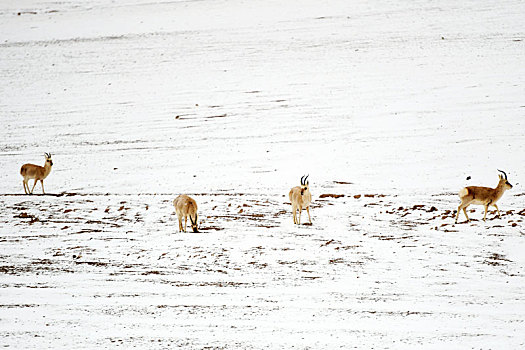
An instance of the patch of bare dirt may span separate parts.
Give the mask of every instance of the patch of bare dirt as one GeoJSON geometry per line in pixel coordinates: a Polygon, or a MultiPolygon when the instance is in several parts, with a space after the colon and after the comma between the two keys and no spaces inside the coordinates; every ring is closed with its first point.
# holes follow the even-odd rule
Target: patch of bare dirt
{"type": "Polygon", "coordinates": [[[322,194],[318,197],[321,198],[336,198],[334,199],[340,198],[346,196],[343,194],[322,194]]]}

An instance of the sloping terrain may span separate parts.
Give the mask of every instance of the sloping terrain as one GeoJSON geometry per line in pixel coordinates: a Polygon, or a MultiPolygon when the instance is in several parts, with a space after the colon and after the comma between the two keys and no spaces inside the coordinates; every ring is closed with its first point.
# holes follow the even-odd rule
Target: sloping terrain
{"type": "Polygon", "coordinates": [[[328,6],[316,2],[166,1],[150,2],[136,0],[119,3],[102,1],[10,2],[0,4],[0,209],[0,345],[12,348],[244,348],[517,349],[525,347],[525,269],[524,110],[524,4],[520,2],[403,2],[399,3],[335,1],[328,6]],[[513,186],[498,203],[502,217],[491,211],[484,223],[482,207],[470,207],[472,223],[454,224],[460,188],[467,185],[496,186],[498,169],[505,169],[513,186]],[[52,152],[54,167],[45,182],[47,194],[24,195],[19,170],[23,163],[43,164],[43,152],[52,152]],[[304,174],[310,174],[312,225],[293,225],[288,193],[304,174]],[[199,204],[200,233],[179,233],[172,202],[179,193],[189,193],[199,204]]]}

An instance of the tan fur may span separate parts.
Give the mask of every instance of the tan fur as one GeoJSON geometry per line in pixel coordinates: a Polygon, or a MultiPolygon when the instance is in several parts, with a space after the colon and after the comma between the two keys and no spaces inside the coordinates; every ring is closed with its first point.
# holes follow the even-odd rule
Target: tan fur
{"type": "Polygon", "coordinates": [[[49,174],[51,170],[53,164],[51,159],[51,155],[45,155],[46,160],[44,166],[40,166],[32,164],[24,164],[21,168],[20,173],[23,177],[23,184],[24,190],[26,194],[32,194],[37,182],[40,181],[42,188],[43,194],[45,194],[44,188],[43,181],[49,174]],[[29,190],[28,181],[34,178],[34,184],[31,190],[29,190]]]}
{"type": "Polygon", "coordinates": [[[312,199],[311,192],[310,194],[309,185],[307,181],[305,185],[293,187],[289,192],[289,198],[292,204],[293,218],[294,224],[300,224],[301,215],[302,209],[306,208],[308,215],[310,224],[312,223],[309,211],[309,207],[311,203],[312,199]],[[299,217],[297,218],[296,211],[299,210],[299,217]]]}
{"type": "Polygon", "coordinates": [[[193,232],[198,232],[198,227],[197,219],[198,221],[197,210],[197,205],[195,201],[190,197],[186,195],[179,195],[173,202],[178,219],[179,223],[179,232],[186,232],[187,220],[188,216],[190,217],[190,221],[193,232]],[[184,226],[182,220],[184,217],[184,226]]]}
{"type": "Polygon", "coordinates": [[[489,206],[494,206],[497,210],[499,218],[500,212],[496,204],[506,190],[512,188],[512,185],[501,175],[499,175],[499,181],[497,187],[493,188],[474,186],[465,187],[459,191],[459,196],[461,200],[461,203],[458,208],[455,222],[458,223],[459,214],[462,209],[468,221],[470,221],[466,210],[470,204],[479,205],[483,205],[485,208],[485,212],[483,220],[486,221],[486,217],[489,206]]]}

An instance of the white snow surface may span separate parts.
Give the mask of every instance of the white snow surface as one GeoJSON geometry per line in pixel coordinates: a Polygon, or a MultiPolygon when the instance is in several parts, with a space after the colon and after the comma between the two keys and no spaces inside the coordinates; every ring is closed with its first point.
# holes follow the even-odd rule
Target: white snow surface
{"type": "Polygon", "coordinates": [[[525,124],[525,1],[282,1],[200,0],[50,1],[1,1],[0,7],[0,345],[9,348],[66,348],[311,349],[525,349],[525,124]],[[472,223],[453,224],[459,189],[467,185],[496,186],[498,169],[504,169],[514,187],[498,201],[502,217],[491,211],[484,223],[482,207],[469,207],[472,223]],[[44,183],[47,195],[24,195],[20,168],[23,163],[44,164],[43,152],[52,152],[54,166],[44,183]],[[313,225],[293,225],[288,191],[309,173],[313,225]],[[183,192],[198,201],[200,233],[178,233],[172,200],[183,192]]]}

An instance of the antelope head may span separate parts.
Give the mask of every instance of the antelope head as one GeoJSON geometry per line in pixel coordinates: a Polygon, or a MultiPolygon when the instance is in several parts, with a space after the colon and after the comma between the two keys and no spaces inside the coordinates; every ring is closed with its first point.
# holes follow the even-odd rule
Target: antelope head
{"type": "Polygon", "coordinates": [[[508,182],[507,175],[504,171],[498,169],[498,171],[502,173],[503,174],[499,174],[499,182],[498,186],[504,186],[505,189],[511,189],[513,186],[508,182]]]}
{"type": "Polygon", "coordinates": [[[198,231],[199,233],[197,224],[198,218],[196,213],[195,215],[195,222],[193,219],[191,215],[189,215],[190,220],[192,229],[194,233],[198,233],[198,231]]]}
{"type": "Polygon", "coordinates": [[[53,164],[51,157],[51,154],[50,153],[46,153],[44,154],[46,161],[47,164],[48,162],[51,167],[53,164]]]}
{"type": "Polygon", "coordinates": [[[307,179],[309,176],[310,175],[304,176],[304,174],[301,178],[301,195],[303,195],[305,191],[309,189],[309,181],[308,183],[307,179]]]}

